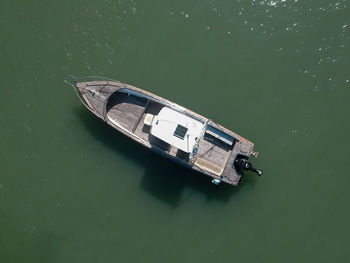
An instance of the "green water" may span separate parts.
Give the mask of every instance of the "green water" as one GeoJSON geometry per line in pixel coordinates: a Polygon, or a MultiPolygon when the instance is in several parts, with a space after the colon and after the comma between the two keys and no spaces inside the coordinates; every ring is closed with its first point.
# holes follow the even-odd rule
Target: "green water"
{"type": "Polygon", "coordinates": [[[1,85],[0,108],[0,262],[203,262],[349,262],[349,220],[350,176],[349,172],[350,20],[350,1],[344,0],[280,0],[242,1],[235,0],[140,1],[16,1],[2,0],[0,4],[0,67],[1,85]],[[70,86],[62,82],[69,73],[77,76],[98,75],[113,78],[137,86],[174,101],[216,121],[253,141],[260,154],[254,165],[265,170],[261,179],[254,174],[245,176],[237,189],[227,186],[214,187],[207,178],[177,165],[147,150],[119,134],[84,109],[70,86]]]}

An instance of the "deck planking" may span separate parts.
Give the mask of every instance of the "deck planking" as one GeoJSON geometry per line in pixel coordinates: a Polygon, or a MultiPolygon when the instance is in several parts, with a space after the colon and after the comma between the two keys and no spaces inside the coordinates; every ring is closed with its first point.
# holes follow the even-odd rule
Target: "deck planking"
{"type": "Polygon", "coordinates": [[[133,96],[129,96],[126,94],[122,94],[117,97],[107,106],[108,110],[107,115],[108,116],[118,122],[122,126],[129,131],[132,131],[137,123],[140,119],[144,113],[147,102],[145,101],[135,99],[133,96]]]}
{"type": "Polygon", "coordinates": [[[196,153],[196,158],[200,158],[216,164],[219,167],[224,168],[229,157],[230,153],[230,151],[219,147],[219,146],[205,139],[202,139],[199,144],[199,149],[197,155],[196,153]]]}
{"type": "Polygon", "coordinates": [[[229,158],[226,163],[224,170],[221,176],[224,180],[228,180],[229,182],[230,183],[236,185],[238,184],[242,176],[236,173],[232,173],[233,168],[233,164],[234,160],[235,159],[237,154],[240,153],[240,143],[236,143],[234,146],[233,150],[230,153],[229,158]]]}

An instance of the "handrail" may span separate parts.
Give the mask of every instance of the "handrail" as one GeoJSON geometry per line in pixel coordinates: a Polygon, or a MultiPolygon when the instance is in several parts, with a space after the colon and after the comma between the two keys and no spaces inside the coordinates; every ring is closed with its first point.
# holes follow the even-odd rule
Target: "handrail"
{"type": "Polygon", "coordinates": [[[68,75],[64,80],[66,84],[67,83],[72,86],[75,92],[82,104],[88,108],[90,108],[83,98],[81,93],[80,93],[76,84],[78,83],[78,78],[76,78],[76,77],[72,75],[68,75]]]}
{"type": "Polygon", "coordinates": [[[120,82],[120,81],[113,79],[105,77],[99,76],[87,76],[77,77],[73,75],[69,74],[65,79],[65,82],[69,83],[73,81],[74,82],[82,82],[98,80],[102,80],[111,81],[120,82]]]}
{"type": "Polygon", "coordinates": [[[86,102],[84,98],[82,96],[81,92],[79,92],[77,85],[78,82],[84,82],[97,80],[101,80],[110,81],[119,82],[119,81],[112,79],[100,76],[91,76],[75,77],[75,76],[70,74],[63,80],[67,83],[73,87],[75,92],[80,100],[83,104],[85,106],[88,108],[91,108],[86,102]]]}
{"type": "Polygon", "coordinates": [[[193,160],[194,156],[198,153],[199,148],[199,144],[204,135],[204,134],[206,131],[209,120],[206,120],[204,124],[200,135],[197,139],[195,144],[191,153],[190,154],[189,159],[193,164],[193,160]]]}

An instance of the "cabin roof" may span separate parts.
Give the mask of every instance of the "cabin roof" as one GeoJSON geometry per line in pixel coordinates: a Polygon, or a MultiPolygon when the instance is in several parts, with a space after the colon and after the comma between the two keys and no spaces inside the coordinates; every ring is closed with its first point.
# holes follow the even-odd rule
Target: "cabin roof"
{"type": "Polygon", "coordinates": [[[196,138],[198,138],[201,134],[204,124],[180,112],[174,110],[168,107],[163,107],[153,121],[151,130],[151,134],[169,144],[174,146],[183,151],[188,153],[192,152],[194,146],[196,142],[196,138]]]}

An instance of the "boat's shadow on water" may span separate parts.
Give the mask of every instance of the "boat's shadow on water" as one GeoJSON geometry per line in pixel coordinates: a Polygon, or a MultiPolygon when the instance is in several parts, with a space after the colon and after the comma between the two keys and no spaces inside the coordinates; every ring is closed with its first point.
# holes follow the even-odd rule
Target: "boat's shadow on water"
{"type": "Polygon", "coordinates": [[[87,129],[94,137],[108,148],[133,160],[144,166],[146,170],[141,180],[141,188],[146,192],[169,205],[173,208],[176,208],[197,192],[204,194],[207,201],[216,200],[216,201],[227,202],[234,195],[238,194],[241,189],[247,186],[254,187],[256,179],[254,176],[243,177],[238,187],[233,187],[222,183],[218,188],[210,182],[210,178],[180,165],[157,154],[133,141],[124,135],[115,130],[93,115],[84,108],[80,107],[74,109],[79,118],[87,129]],[[185,191],[193,194],[184,194],[184,188],[190,188],[192,191],[185,191]]]}

